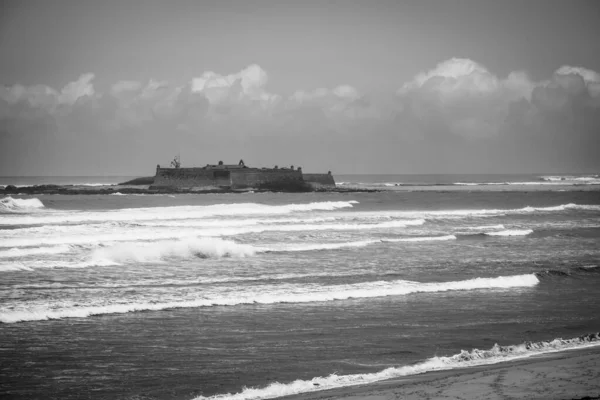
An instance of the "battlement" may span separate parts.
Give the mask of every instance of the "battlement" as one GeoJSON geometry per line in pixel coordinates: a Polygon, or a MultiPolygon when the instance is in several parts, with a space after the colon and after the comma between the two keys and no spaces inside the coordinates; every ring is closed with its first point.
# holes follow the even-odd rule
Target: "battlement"
{"type": "Polygon", "coordinates": [[[160,188],[192,190],[235,189],[243,189],[267,187],[297,187],[304,186],[318,188],[329,186],[336,187],[332,174],[303,174],[301,167],[280,168],[276,166],[272,168],[265,168],[247,167],[242,160],[237,164],[225,164],[221,161],[217,164],[208,164],[203,167],[194,167],[184,168],[179,166],[171,168],[164,168],[157,165],[155,178],[152,188],[160,188]]]}

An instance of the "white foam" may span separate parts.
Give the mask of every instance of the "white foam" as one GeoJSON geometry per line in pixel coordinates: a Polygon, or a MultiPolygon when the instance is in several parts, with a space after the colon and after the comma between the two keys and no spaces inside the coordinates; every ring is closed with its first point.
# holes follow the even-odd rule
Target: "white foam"
{"type": "Polygon", "coordinates": [[[110,195],[117,196],[123,196],[127,195],[120,192],[113,192],[115,193],[111,193],[110,195]]]}
{"type": "Polygon", "coordinates": [[[568,209],[581,210],[600,211],[600,205],[580,205],[571,203],[564,206],[568,209]]]}
{"type": "Polygon", "coordinates": [[[504,225],[500,224],[496,225],[488,225],[469,227],[465,227],[466,229],[471,230],[475,230],[479,231],[484,230],[503,229],[505,229],[504,225]]]}
{"type": "Polygon", "coordinates": [[[32,211],[44,208],[44,204],[37,198],[26,199],[14,198],[9,196],[4,198],[0,199],[0,212],[7,212],[20,213],[32,211]]]}
{"type": "Polygon", "coordinates": [[[531,287],[537,285],[540,280],[533,274],[527,275],[504,276],[493,278],[478,278],[461,281],[423,283],[403,280],[364,282],[352,284],[321,286],[309,284],[285,284],[267,285],[239,290],[234,293],[206,292],[199,299],[196,294],[192,299],[162,302],[156,300],[139,302],[75,306],[66,307],[49,305],[28,307],[25,303],[11,309],[4,308],[0,309],[0,321],[6,323],[25,321],[79,317],[87,317],[93,315],[123,313],[147,310],[162,310],[176,308],[188,308],[218,306],[230,306],[246,304],[304,303],[406,295],[414,293],[428,293],[463,290],[490,289],[504,289],[520,287],[531,287]]]}
{"type": "Polygon", "coordinates": [[[173,258],[188,259],[194,257],[226,257],[231,256],[240,257],[251,256],[256,253],[256,249],[250,245],[246,245],[216,238],[203,238],[199,239],[190,239],[178,241],[173,241],[146,243],[122,243],[109,247],[105,247],[94,250],[91,256],[91,263],[114,264],[118,264],[130,262],[159,262],[164,260],[173,258]]]}
{"type": "Polygon", "coordinates": [[[33,271],[33,269],[24,265],[21,263],[16,264],[12,263],[14,264],[1,264],[0,267],[0,271],[4,272],[19,271],[33,271]]]}
{"type": "Polygon", "coordinates": [[[71,210],[63,212],[56,212],[49,215],[7,216],[2,223],[15,225],[32,224],[52,224],[63,223],[137,221],[178,220],[205,218],[216,216],[269,215],[281,215],[299,212],[318,211],[331,211],[344,208],[350,208],[359,202],[353,201],[328,201],[326,202],[316,202],[304,204],[268,205],[253,203],[220,204],[203,206],[180,206],[164,207],[134,208],[96,212],[71,210]]]}
{"type": "MultiPolygon", "coordinates": [[[[161,230],[126,228],[111,230],[107,230],[98,232],[93,231],[89,232],[65,234],[58,234],[39,237],[20,237],[3,239],[2,244],[5,247],[32,247],[49,246],[69,244],[70,245],[94,245],[115,242],[119,242],[136,240],[145,241],[153,241],[169,239],[178,239],[198,236],[198,233],[188,229],[177,229],[161,230]]],[[[205,236],[210,236],[213,232],[207,231],[205,236]]]]}
{"type": "Polygon", "coordinates": [[[463,351],[452,356],[444,357],[433,357],[417,364],[397,367],[391,367],[375,373],[343,375],[332,374],[326,377],[316,377],[310,380],[298,380],[288,383],[275,382],[263,388],[244,388],[241,392],[233,394],[229,393],[207,397],[199,396],[193,400],[235,400],[268,399],[296,394],[320,391],[330,389],[366,384],[389,379],[420,374],[427,372],[453,369],[492,364],[530,357],[535,355],[596,346],[600,345],[600,338],[597,333],[583,337],[563,340],[559,338],[551,341],[538,342],[507,346],[500,346],[496,343],[490,350],[481,350],[463,351]]]}
{"type": "Polygon", "coordinates": [[[422,220],[394,220],[381,223],[359,224],[282,224],[268,225],[260,224],[243,226],[247,223],[258,222],[245,220],[233,221],[183,221],[179,224],[171,222],[165,226],[151,224],[143,226],[118,224],[112,223],[69,226],[49,226],[19,229],[7,234],[0,232],[1,245],[5,247],[25,247],[57,245],[62,244],[95,244],[122,241],[145,240],[160,240],[193,237],[205,237],[234,236],[244,234],[278,231],[283,232],[384,230],[421,225],[426,221],[422,220]]]}
{"type": "Polygon", "coordinates": [[[382,242],[378,239],[371,240],[366,240],[349,242],[331,243],[316,243],[293,245],[268,245],[263,247],[261,251],[278,252],[300,252],[307,251],[330,250],[352,247],[364,247],[372,244],[382,242]]]}
{"type": "Polygon", "coordinates": [[[24,248],[12,248],[8,250],[0,250],[0,258],[5,258],[24,257],[33,255],[50,254],[58,254],[67,253],[71,250],[69,246],[63,245],[61,246],[44,247],[24,248]]]}
{"type": "Polygon", "coordinates": [[[457,239],[455,235],[445,235],[443,236],[434,236],[412,237],[399,238],[387,239],[381,239],[382,242],[417,242],[440,241],[444,241],[453,240],[457,239]]]}
{"type": "Polygon", "coordinates": [[[506,230],[495,232],[489,232],[485,233],[485,235],[492,236],[525,236],[530,234],[534,231],[530,229],[525,229],[527,230],[506,230]]]}

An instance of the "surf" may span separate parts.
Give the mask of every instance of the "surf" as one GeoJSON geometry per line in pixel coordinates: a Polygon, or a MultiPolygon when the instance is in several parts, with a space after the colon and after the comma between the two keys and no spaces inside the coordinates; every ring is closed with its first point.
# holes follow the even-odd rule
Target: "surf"
{"type": "Polygon", "coordinates": [[[9,323],[38,320],[87,317],[95,315],[148,311],[156,311],[169,309],[223,306],[234,306],[248,304],[309,303],[408,295],[419,293],[431,293],[488,289],[507,289],[533,287],[540,282],[535,274],[525,275],[501,276],[490,278],[476,278],[460,281],[438,282],[420,282],[403,280],[387,281],[371,281],[352,284],[317,286],[313,285],[291,284],[263,285],[258,292],[256,287],[238,290],[234,293],[228,294],[217,292],[203,292],[199,299],[192,292],[193,298],[166,302],[161,302],[152,298],[144,301],[122,302],[118,304],[111,304],[112,300],[108,299],[109,304],[90,304],[73,307],[53,307],[51,304],[47,306],[29,307],[23,304],[15,309],[0,309],[0,322],[9,323]]]}
{"type": "Polygon", "coordinates": [[[239,393],[220,394],[208,397],[198,396],[192,400],[236,400],[267,399],[291,395],[366,384],[396,378],[421,374],[428,372],[447,370],[493,364],[532,357],[532,356],[576,349],[600,346],[600,333],[593,333],[570,339],[556,338],[550,341],[526,342],[514,345],[503,346],[496,344],[488,350],[473,349],[469,351],[463,350],[459,353],[449,356],[435,356],[421,362],[411,365],[392,367],[373,373],[341,375],[333,374],[323,377],[316,377],[310,380],[297,380],[287,383],[274,382],[262,388],[245,388],[239,393]]]}

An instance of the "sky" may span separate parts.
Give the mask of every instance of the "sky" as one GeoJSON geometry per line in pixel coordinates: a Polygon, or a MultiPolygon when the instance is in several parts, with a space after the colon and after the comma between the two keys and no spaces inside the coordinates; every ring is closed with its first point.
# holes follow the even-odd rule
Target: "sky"
{"type": "Polygon", "coordinates": [[[600,7],[599,1],[510,0],[330,1],[269,1],[41,0],[0,0],[0,175],[152,175],[157,164],[167,165],[179,153],[184,167],[218,162],[235,163],[241,159],[251,166],[296,165],[308,172],[361,173],[599,173],[600,167],[600,7]]]}

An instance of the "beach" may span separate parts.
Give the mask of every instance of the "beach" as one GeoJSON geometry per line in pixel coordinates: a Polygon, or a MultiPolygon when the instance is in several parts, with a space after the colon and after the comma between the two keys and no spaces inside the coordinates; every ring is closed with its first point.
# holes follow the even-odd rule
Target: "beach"
{"type": "Polygon", "coordinates": [[[349,400],[436,399],[461,399],[465,400],[486,399],[492,400],[501,399],[596,399],[600,398],[600,347],[581,350],[573,350],[480,367],[445,371],[431,372],[407,378],[379,382],[369,385],[284,397],[290,400],[345,399],[349,400]]]}

